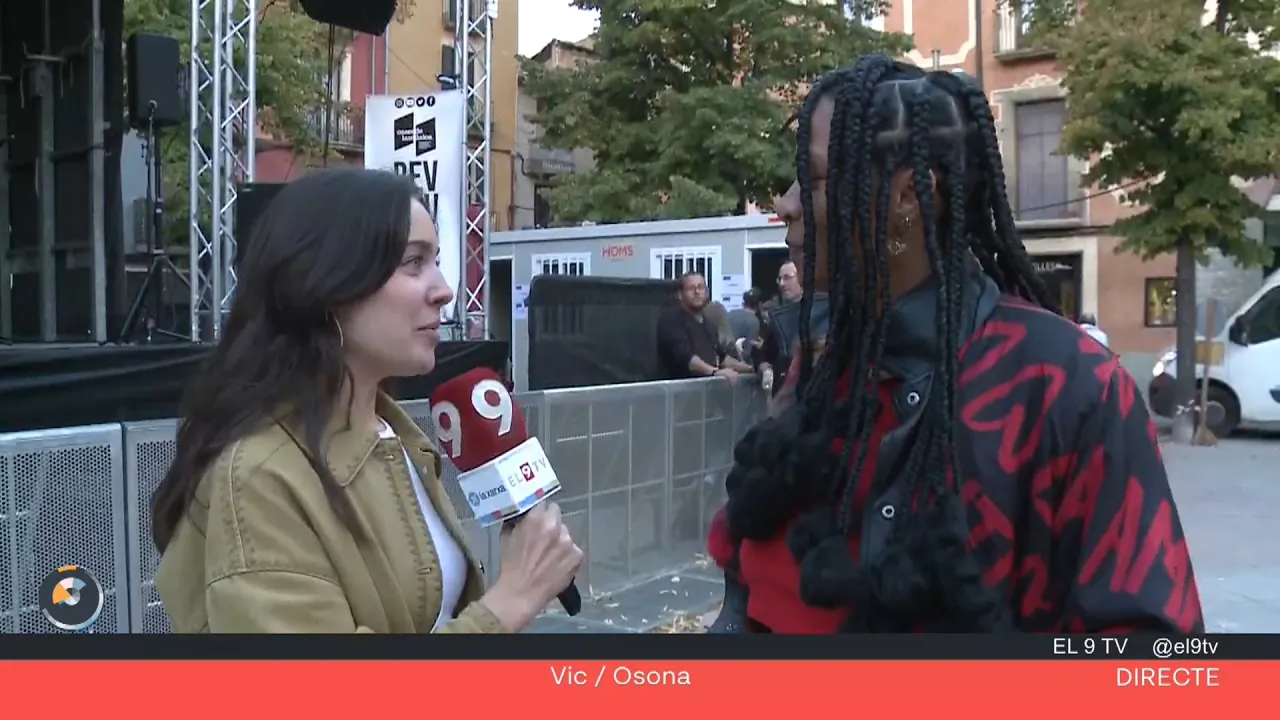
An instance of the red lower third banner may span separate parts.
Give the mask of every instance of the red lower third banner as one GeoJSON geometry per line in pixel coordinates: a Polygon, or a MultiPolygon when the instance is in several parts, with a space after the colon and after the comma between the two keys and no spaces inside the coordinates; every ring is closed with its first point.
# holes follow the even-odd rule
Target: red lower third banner
{"type": "Polygon", "coordinates": [[[1196,662],[1030,661],[642,661],[185,661],[0,661],[0,684],[23,692],[8,692],[3,705],[12,717],[38,717],[48,713],[50,698],[69,691],[95,702],[143,701],[148,708],[183,709],[203,717],[243,718],[396,716],[435,717],[442,711],[470,715],[489,707],[505,715],[514,711],[570,717],[567,713],[594,712],[593,718],[753,717],[846,707],[847,712],[936,712],[952,718],[1110,718],[1163,713],[1170,717],[1250,717],[1272,714],[1280,694],[1280,662],[1256,661],[1196,662]]]}

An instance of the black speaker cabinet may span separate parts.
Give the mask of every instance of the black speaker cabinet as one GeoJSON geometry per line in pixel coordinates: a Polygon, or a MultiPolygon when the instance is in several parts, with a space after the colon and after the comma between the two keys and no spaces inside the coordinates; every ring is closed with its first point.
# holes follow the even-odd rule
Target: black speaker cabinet
{"type": "Polygon", "coordinates": [[[235,234],[237,250],[233,263],[237,268],[250,247],[258,221],[270,203],[284,185],[283,183],[247,183],[238,187],[235,208],[235,234]]]}
{"type": "MultiPolygon", "coordinates": [[[[301,0],[301,6],[309,17],[320,22],[372,35],[382,35],[394,16],[397,0],[363,0],[359,2],[351,0],[301,0]]],[[[454,0],[444,0],[449,3],[454,0]]]]}
{"type": "Polygon", "coordinates": [[[180,46],[177,38],[149,33],[135,33],[126,40],[126,82],[129,120],[134,127],[145,130],[150,123],[159,128],[182,124],[187,118],[188,110],[182,101],[181,80],[182,63],[180,46]]]}

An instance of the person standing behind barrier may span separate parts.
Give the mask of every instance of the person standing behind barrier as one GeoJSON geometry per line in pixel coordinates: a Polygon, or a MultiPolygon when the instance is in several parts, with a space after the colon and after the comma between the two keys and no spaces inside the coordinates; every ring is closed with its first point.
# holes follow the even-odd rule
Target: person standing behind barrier
{"type": "Polygon", "coordinates": [[[760,375],[762,388],[775,395],[779,387],[784,383],[787,370],[790,366],[795,348],[785,339],[779,336],[779,324],[773,320],[776,313],[799,301],[802,293],[797,265],[789,259],[781,265],[777,280],[779,294],[776,305],[768,311],[768,324],[769,332],[762,334],[762,341],[758,356],[757,371],[760,375]]]}
{"type": "Polygon", "coordinates": [[[454,296],[437,265],[438,240],[433,222],[411,180],[381,171],[343,169],[317,172],[287,185],[271,203],[247,248],[229,321],[207,366],[186,395],[174,462],[153,498],[153,536],[162,558],[154,581],[177,633],[505,633],[523,630],[572,579],[583,559],[554,504],[539,505],[501,539],[501,575],[486,593],[483,571],[466,546],[464,532],[439,476],[441,456],[415,424],[378,386],[388,378],[429,373],[435,365],[441,310],[454,296]]]}
{"type": "Polygon", "coordinates": [[[727,348],[721,344],[718,333],[704,315],[707,302],[707,287],[702,274],[691,272],[681,276],[679,302],[663,312],[658,321],[657,334],[659,361],[666,379],[675,379],[720,376],[735,384],[739,373],[751,372],[750,366],[730,356],[727,348]]]}
{"type": "Polygon", "coordinates": [[[787,259],[780,267],[777,283],[779,292],[779,304],[798,302],[802,294],[802,288],[798,268],[795,262],[787,259]]]}
{"type": "Polygon", "coordinates": [[[743,293],[742,300],[742,307],[729,311],[728,316],[731,333],[735,346],[738,351],[737,356],[745,362],[751,365],[753,354],[757,344],[760,333],[760,308],[759,291],[753,288],[743,293]]]}
{"type": "Polygon", "coordinates": [[[718,347],[729,357],[741,359],[741,355],[737,352],[727,310],[722,304],[716,301],[710,301],[704,308],[704,318],[715,333],[718,347]]]}
{"type": "Polygon", "coordinates": [[[1082,314],[1079,319],[1079,324],[1084,331],[1103,346],[1109,348],[1109,339],[1107,334],[1099,328],[1095,316],[1088,314],[1082,314]]]}

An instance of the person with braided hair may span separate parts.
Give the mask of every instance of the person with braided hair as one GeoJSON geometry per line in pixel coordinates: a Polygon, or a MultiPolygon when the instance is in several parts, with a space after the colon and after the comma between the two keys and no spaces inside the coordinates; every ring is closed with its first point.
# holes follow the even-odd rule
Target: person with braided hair
{"type": "Polygon", "coordinates": [[[1137,387],[1115,356],[1061,314],[1031,264],[1014,225],[992,113],[983,90],[963,75],[925,70],[874,54],[823,77],[811,88],[798,119],[797,180],[776,207],[788,224],[787,242],[803,278],[801,342],[808,347],[814,298],[826,297],[829,323],[821,353],[798,353],[792,397],[739,441],[726,483],[728,501],[713,523],[709,550],[726,575],[726,601],[712,632],[834,633],[845,632],[1203,632],[1202,612],[1189,555],[1151,420],[1137,387]]]}

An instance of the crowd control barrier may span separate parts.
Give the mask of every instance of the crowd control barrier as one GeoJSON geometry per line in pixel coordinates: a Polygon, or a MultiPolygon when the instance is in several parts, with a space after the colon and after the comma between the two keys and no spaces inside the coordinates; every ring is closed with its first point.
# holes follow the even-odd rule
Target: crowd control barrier
{"type": "MultiPolygon", "coordinates": [[[[693,562],[705,546],[709,520],[723,500],[723,482],[736,440],[765,413],[766,397],[751,381],[731,386],[719,378],[518,393],[530,431],[540,439],[561,480],[560,503],[573,536],[589,557],[577,581],[583,591],[610,592],[693,562]]],[[[175,419],[0,434],[0,633],[61,633],[46,620],[36,603],[40,582],[53,570],[69,563],[85,567],[101,582],[106,594],[102,615],[90,631],[110,633],[166,633],[171,628],[152,581],[160,557],[150,538],[149,499],[174,457],[175,419]]],[[[497,531],[466,521],[467,539],[492,581],[499,569],[497,531]]],[[[409,401],[402,406],[429,435],[435,435],[427,401],[409,401]]],[[[469,506],[456,490],[456,469],[446,462],[445,481],[460,516],[469,518],[469,506]]]]}

